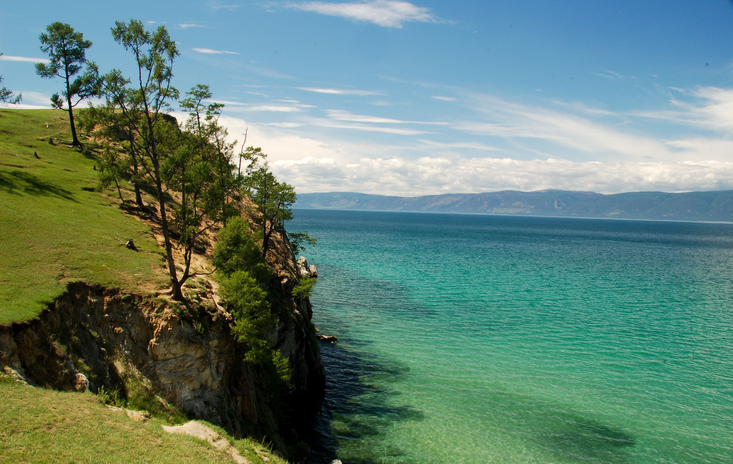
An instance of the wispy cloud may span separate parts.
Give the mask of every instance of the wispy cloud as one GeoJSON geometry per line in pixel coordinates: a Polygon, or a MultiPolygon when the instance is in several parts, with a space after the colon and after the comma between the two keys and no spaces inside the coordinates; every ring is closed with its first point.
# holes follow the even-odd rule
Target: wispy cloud
{"type": "Polygon", "coordinates": [[[211,3],[207,6],[212,10],[217,11],[223,9],[231,11],[235,10],[241,7],[241,5],[235,4],[227,4],[223,5],[218,3],[219,2],[209,2],[211,3]]]}
{"type": "Polygon", "coordinates": [[[614,71],[610,70],[606,70],[605,72],[600,72],[592,73],[598,76],[603,77],[607,79],[623,79],[622,75],[614,71]]]}
{"type": "Polygon", "coordinates": [[[285,113],[296,112],[302,111],[301,107],[293,106],[267,105],[261,105],[257,106],[247,106],[242,108],[251,111],[277,112],[285,113]]]}
{"type": "Polygon", "coordinates": [[[0,61],[12,61],[19,62],[42,63],[47,63],[50,61],[47,59],[41,58],[27,57],[17,56],[5,55],[0,56],[0,61]]]}
{"type": "Polygon", "coordinates": [[[453,102],[457,100],[456,98],[443,96],[432,96],[433,99],[443,101],[449,102],[453,102]]]}
{"type": "Polygon", "coordinates": [[[178,25],[178,27],[182,29],[193,28],[203,28],[207,26],[203,25],[192,23],[183,23],[178,25]]]}
{"type": "Polygon", "coordinates": [[[192,50],[199,53],[206,54],[224,54],[239,55],[239,53],[237,52],[228,51],[224,50],[219,50],[204,48],[193,48],[192,50]]]}
{"type": "Polygon", "coordinates": [[[381,93],[373,91],[358,90],[350,89],[344,89],[322,88],[302,87],[298,87],[299,90],[323,94],[336,95],[348,95],[365,96],[369,96],[382,95],[381,93]]]}
{"type": "Polygon", "coordinates": [[[669,159],[671,153],[662,140],[622,131],[612,125],[603,124],[569,112],[555,111],[543,107],[524,105],[506,101],[492,96],[476,95],[471,98],[475,103],[474,109],[481,116],[478,120],[457,122],[453,124],[454,128],[471,134],[510,139],[539,140],[572,150],[572,152],[566,151],[565,157],[579,156],[583,159],[600,159],[611,156],[617,159],[641,159],[650,156],[660,159],[669,159]]]}
{"type": "Polygon", "coordinates": [[[728,133],[733,133],[733,89],[725,89],[714,87],[703,87],[689,92],[682,89],[672,89],[679,92],[681,97],[691,97],[694,101],[684,101],[680,98],[673,98],[670,103],[677,109],[653,111],[641,111],[633,113],[634,115],[649,118],[663,120],[679,124],[694,126],[715,131],[722,131],[728,133]]]}
{"type": "Polygon", "coordinates": [[[404,135],[409,136],[416,135],[429,134],[430,132],[408,129],[385,127],[380,127],[352,124],[322,124],[321,127],[326,127],[338,129],[342,129],[381,133],[397,135],[404,135]]]}
{"type": "Polygon", "coordinates": [[[387,118],[373,116],[353,114],[349,112],[341,110],[326,110],[328,117],[333,120],[341,121],[365,123],[388,124],[401,124],[444,125],[448,125],[448,123],[442,122],[433,122],[409,121],[387,118]]]}
{"type": "Polygon", "coordinates": [[[372,0],[352,3],[332,3],[322,2],[290,3],[286,7],[332,16],[342,17],[358,21],[369,22],[383,27],[400,28],[407,22],[441,22],[428,8],[420,7],[408,2],[392,0],[372,0]]]}
{"type": "Polygon", "coordinates": [[[461,149],[465,149],[485,151],[498,151],[499,149],[495,147],[476,142],[468,142],[446,143],[438,142],[430,140],[421,139],[417,141],[428,147],[442,150],[461,149]]]}

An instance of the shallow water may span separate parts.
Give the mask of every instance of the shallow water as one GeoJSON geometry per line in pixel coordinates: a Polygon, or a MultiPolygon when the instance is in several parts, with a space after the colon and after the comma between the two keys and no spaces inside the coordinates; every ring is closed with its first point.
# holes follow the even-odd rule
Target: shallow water
{"type": "Polygon", "coordinates": [[[733,462],[733,225],[488,216],[295,210],[295,219],[287,224],[289,231],[308,231],[319,243],[304,253],[319,268],[319,281],[313,295],[314,321],[322,333],[339,337],[336,345],[321,344],[328,377],[327,404],[312,440],[314,451],[311,462],[327,462],[336,457],[347,463],[412,463],[733,462]]]}

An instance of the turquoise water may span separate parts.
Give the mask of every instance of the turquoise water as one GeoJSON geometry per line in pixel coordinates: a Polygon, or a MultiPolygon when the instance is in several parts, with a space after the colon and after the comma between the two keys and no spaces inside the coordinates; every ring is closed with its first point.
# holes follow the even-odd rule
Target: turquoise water
{"type": "Polygon", "coordinates": [[[328,378],[326,405],[312,439],[314,451],[311,462],[328,462],[337,457],[346,463],[649,463],[733,463],[733,225],[515,217],[297,210],[287,229],[307,232],[318,238],[318,246],[305,250],[310,262],[319,266],[319,281],[313,296],[314,321],[322,334],[338,336],[337,345],[321,344],[328,378]]]}

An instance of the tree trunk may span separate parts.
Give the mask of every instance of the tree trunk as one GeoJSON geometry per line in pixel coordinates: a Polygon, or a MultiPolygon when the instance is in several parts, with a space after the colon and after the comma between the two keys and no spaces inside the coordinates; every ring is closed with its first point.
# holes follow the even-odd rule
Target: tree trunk
{"type": "Polygon", "coordinates": [[[75,129],[75,125],[73,113],[73,109],[70,92],[69,80],[69,76],[67,74],[66,84],[67,82],[67,98],[69,118],[72,137],[72,146],[75,146],[81,148],[82,146],[81,142],[78,139],[77,134],[75,129]]]}
{"type": "Polygon", "coordinates": [[[161,226],[163,230],[164,240],[166,252],[166,256],[172,288],[172,296],[174,300],[179,301],[184,300],[180,283],[177,277],[177,272],[172,254],[172,246],[165,205],[163,189],[159,174],[158,164],[156,160],[154,166],[156,178],[156,186],[161,219],[161,226]]]}
{"type": "MultiPolygon", "coordinates": [[[[135,147],[133,139],[132,140],[133,135],[132,130],[128,130],[130,139],[131,153],[132,158],[133,162],[133,167],[134,177],[136,180],[138,173],[138,158],[135,152],[135,147]]],[[[144,207],[143,201],[141,195],[140,187],[137,181],[133,181],[134,190],[135,194],[135,199],[136,205],[140,208],[144,207]]]]}

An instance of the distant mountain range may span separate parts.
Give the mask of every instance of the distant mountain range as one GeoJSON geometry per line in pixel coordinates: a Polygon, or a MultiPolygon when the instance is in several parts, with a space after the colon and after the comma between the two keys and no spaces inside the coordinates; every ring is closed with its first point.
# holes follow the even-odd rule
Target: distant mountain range
{"type": "Polygon", "coordinates": [[[450,194],[409,197],[388,196],[340,192],[299,194],[295,209],[325,209],[455,213],[523,215],[570,217],[608,218],[691,221],[716,221],[733,222],[733,191],[716,191],[681,193],[639,192],[606,195],[592,192],[547,190],[534,192],[506,191],[472,194],[450,194]]]}

